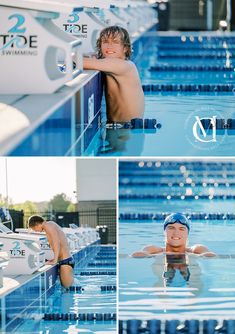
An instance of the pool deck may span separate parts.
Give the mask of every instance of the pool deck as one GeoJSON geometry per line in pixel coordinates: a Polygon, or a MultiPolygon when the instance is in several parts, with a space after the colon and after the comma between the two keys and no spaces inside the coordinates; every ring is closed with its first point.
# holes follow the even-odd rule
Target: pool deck
{"type": "Polygon", "coordinates": [[[29,275],[8,275],[7,277],[3,277],[3,287],[0,288],[0,298],[6,297],[5,296],[21,286],[26,283],[39,276],[43,273],[46,273],[49,269],[57,267],[55,266],[57,265],[51,266],[53,265],[44,265],[37,271],[33,274],[29,275]]]}

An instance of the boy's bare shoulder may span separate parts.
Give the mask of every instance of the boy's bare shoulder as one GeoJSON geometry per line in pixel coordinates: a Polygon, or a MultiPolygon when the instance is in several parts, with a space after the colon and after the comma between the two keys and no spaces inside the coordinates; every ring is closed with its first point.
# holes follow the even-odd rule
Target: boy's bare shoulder
{"type": "Polygon", "coordinates": [[[205,252],[209,251],[208,250],[208,248],[203,245],[199,244],[196,244],[192,246],[188,249],[193,253],[198,254],[205,252]]]}

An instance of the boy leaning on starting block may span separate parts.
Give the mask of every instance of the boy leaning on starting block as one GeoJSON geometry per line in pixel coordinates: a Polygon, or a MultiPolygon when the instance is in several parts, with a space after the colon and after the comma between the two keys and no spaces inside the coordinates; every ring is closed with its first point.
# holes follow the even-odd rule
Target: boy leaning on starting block
{"type": "Polygon", "coordinates": [[[142,117],[144,110],[144,94],[142,88],[141,83],[137,69],[134,63],[129,60],[131,53],[131,44],[129,35],[126,29],[118,26],[111,26],[102,30],[97,41],[97,49],[98,53],[97,57],[88,58],[84,57],[83,60],[83,69],[98,70],[105,73],[105,94],[107,114],[107,120],[110,122],[126,122],[132,119],[142,117]]]}

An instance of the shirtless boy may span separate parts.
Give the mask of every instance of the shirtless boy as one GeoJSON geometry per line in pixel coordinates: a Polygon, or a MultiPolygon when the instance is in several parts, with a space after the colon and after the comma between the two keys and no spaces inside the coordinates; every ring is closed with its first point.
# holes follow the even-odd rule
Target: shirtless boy
{"type": "Polygon", "coordinates": [[[28,227],[37,232],[45,232],[49,243],[54,253],[54,259],[50,260],[45,264],[57,264],[58,262],[61,284],[66,288],[70,287],[73,283],[74,279],[73,274],[73,269],[75,264],[70,252],[68,244],[67,239],[61,227],[54,222],[50,221],[46,221],[40,216],[34,215],[29,218],[28,223],[28,227]]]}
{"type": "Polygon", "coordinates": [[[102,30],[99,38],[97,41],[98,59],[94,58],[83,58],[83,65],[84,69],[101,71],[105,73],[105,95],[108,121],[115,122],[124,122],[129,121],[134,118],[141,118],[144,111],[144,95],[137,69],[134,63],[129,60],[131,53],[131,43],[128,33],[125,29],[118,26],[112,26],[102,30]]]}
{"type": "Polygon", "coordinates": [[[195,245],[190,247],[187,247],[188,235],[190,228],[189,222],[187,218],[183,214],[179,213],[174,213],[168,216],[167,216],[164,222],[165,240],[165,247],[160,247],[152,245],[146,247],[141,251],[136,252],[132,254],[132,257],[150,257],[158,254],[165,253],[176,253],[180,254],[187,253],[191,253],[209,257],[211,256],[215,256],[216,254],[209,251],[208,248],[200,244],[195,245]]]}

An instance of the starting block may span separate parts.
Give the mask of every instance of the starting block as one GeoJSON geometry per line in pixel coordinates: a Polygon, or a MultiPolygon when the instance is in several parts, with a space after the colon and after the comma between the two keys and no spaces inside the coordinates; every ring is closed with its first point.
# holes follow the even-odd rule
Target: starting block
{"type": "Polygon", "coordinates": [[[82,72],[81,41],[67,34],[55,25],[52,20],[59,16],[60,11],[71,11],[74,7],[68,4],[59,4],[59,2],[53,1],[11,0],[0,0],[0,7],[1,14],[0,27],[0,59],[1,77],[5,79],[0,81],[0,94],[41,94],[45,93],[49,94],[54,92],[76,77],[82,72]],[[60,62],[66,64],[66,72],[62,72],[58,66],[60,62]],[[75,70],[73,68],[73,59],[77,66],[75,70]]]}
{"type": "Polygon", "coordinates": [[[45,261],[45,255],[44,251],[41,251],[40,247],[33,236],[25,236],[13,233],[9,234],[0,233],[0,242],[2,245],[1,250],[8,253],[9,259],[9,263],[3,271],[4,275],[18,275],[20,274],[25,275],[29,275],[40,269],[44,265],[45,261]]]}
{"type": "Polygon", "coordinates": [[[54,253],[50,246],[46,236],[46,233],[44,232],[32,232],[27,229],[22,228],[18,228],[14,230],[21,235],[31,236],[35,237],[38,241],[38,243],[40,246],[41,250],[45,252],[45,259],[48,260],[52,260],[54,257],[54,253]]]}

